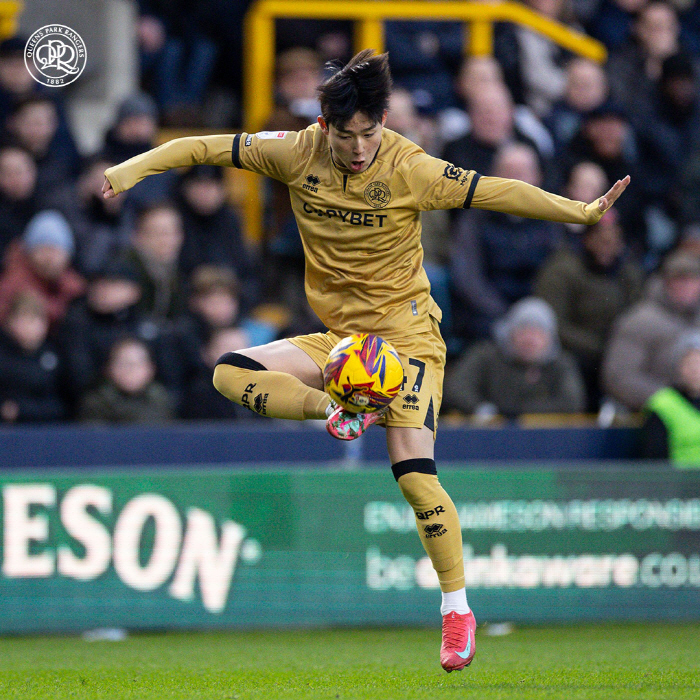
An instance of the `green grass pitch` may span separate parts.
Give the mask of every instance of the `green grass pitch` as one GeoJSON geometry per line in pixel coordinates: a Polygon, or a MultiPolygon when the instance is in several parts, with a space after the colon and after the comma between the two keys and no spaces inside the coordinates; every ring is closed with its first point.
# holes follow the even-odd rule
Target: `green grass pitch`
{"type": "Polygon", "coordinates": [[[354,699],[389,700],[453,699],[506,700],[514,699],[621,700],[641,698],[679,700],[700,699],[700,624],[676,625],[604,625],[522,628],[505,637],[491,637],[477,631],[477,655],[471,667],[460,673],[444,674],[438,663],[439,629],[394,629],[140,634],[121,642],[86,642],[78,637],[0,638],[0,699],[53,700],[69,699],[140,700],[354,699]]]}

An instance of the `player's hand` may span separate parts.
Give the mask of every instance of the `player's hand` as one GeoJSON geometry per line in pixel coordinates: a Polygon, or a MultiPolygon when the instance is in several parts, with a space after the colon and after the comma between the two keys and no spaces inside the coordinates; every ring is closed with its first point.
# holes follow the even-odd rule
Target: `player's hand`
{"type": "Polygon", "coordinates": [[[106,199],[112,198],[117,196],[117,193],[115,193],[109,180],[105,176],[105,180],[102,187],[103,197],[106,199]]]}
{"type": "Polygon", "coordinates": [[[628,174],[624,179],[618,180],[608,192],[598,200],[598,207],[601,213],[609,209],[625,190],[630,182],[630,177],[628,174]]]}

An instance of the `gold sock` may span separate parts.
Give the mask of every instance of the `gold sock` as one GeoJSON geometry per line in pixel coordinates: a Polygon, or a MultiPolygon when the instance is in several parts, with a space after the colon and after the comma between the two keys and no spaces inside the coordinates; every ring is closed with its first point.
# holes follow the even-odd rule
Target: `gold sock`
{"type": "Polygon", "coordinates": [[[437,475],[414,472],[409,472],[398,479],[399,486],[405,498],[414,510],[418,532],[424,547],[437,573],[441,590],[447,592],[459,590],[465,586],[461,529],[457,512],[452,500],[440,484],[437,475]]]}
{"type": "Polygon", "coordinates": [[[292,375],[280,372],[263,370],[259,371],[239,367],[228,364],[220,364],[215,367],[213,383],[216,389],[228,399],[265,416],[295,420],[316,419],[325,419],[330,399],[326,393],[308,386],[292,375]]]}

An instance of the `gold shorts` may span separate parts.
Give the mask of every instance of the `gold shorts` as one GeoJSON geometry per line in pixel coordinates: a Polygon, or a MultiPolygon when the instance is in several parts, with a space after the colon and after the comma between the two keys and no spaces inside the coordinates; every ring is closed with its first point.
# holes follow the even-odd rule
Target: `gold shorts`
{"type": "MultiPolygon", "coordinates": [[[[379,422],[388,426],[421,428],[424,424],[436,434],[439,412],[441,404],[446,354],[445,344],[440,333],[438,321],[431,316],[432,327],[430,331],[389,341],[397,350],[404,369],[404,381],[399,394],[390,405],[387,414],[379,422]]],[[[343,338],[330,331],[325,333],[318,333],[288,338],[288,341],[305,352],[322,371],[330,350],[343,338]]]]}

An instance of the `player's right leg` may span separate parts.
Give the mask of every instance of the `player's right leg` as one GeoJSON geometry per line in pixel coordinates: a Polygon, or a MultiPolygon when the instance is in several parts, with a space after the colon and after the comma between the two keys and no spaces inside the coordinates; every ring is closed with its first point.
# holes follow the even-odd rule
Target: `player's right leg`
{"type": "Polygon", "coordinates": [[[216,389],[230,400],[264,416],[294,420],[317,419],[326,419],[331,400],[324,391],[322,374],[316,362],[304,351],[287,340],[280,340],[265,345],[224,354],[219,360],[215,368],[213,382],[216,389]]]}

